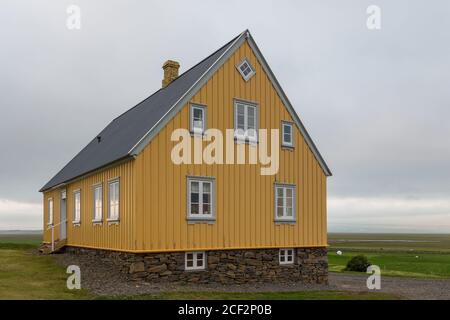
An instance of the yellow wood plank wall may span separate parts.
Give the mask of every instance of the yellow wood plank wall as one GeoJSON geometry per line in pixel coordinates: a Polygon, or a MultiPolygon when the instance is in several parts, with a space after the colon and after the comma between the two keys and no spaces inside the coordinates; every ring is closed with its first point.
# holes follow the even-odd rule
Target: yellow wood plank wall
{"type": "MultiPolygon", "coordinates": [[[[134,232],[135,225],[134,194],[134,180],[133,173],[134,161],[131,160],[114,167],[100,171],[94,174],[69,184],[62,189],[57,189],[44,193],[44,226],[46,226],[46,218],[48,214],[48,210],[46,202],[49,197],[53,197],[54,201],[54,219],[56,225],[60,220],[60,196],[63,189],[67,189],[67,237],[68,245],[87,247],[122,250],[134,250],[136,247],[134,232]],[[120,223],[116,225],[108,223],[107,219],[108,213],[108,182],[115,178],[120,178],[120,201],[119,205],[120,217],[120,223]],[[94,207],[93,186],[100,183],[103,185],[103,216],[101,225],[94,225],[93,221],[94,207]],[[80,226],[75,226],[72,222],[74,218],[74,191],[81,190],[81,222],[80,226]]],[[[51,234],[48,229],[44,234],[44,241],[49,242],[51,239],[51,234]]],[[[55,227],[55,239],[59,239],[59,227],[55,227]]]]}

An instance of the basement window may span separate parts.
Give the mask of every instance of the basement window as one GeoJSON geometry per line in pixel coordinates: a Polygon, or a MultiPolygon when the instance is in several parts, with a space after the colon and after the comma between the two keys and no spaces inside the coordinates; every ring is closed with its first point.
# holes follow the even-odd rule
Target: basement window
{"type": "Polygon", "coordinates": [[[294,264],[294,249],[280,249],[279,254],[279,261],[280,265],[289,265],[294,264]]]}
{"type": "Polygon", "coordinates": [[[204,270],[206,267],[206,256],[205,252],[186,252],[185,255],[185,270],[189,271],[194,270],[204,270]]]}
{"type": "Polygon", "coordinates": [[[246,57],[245,59],[240,62],[237,66],[237,68],[241,75],[244,79],[246,81],[250,80],[256,72],[255,71],[255,70],[246,57]]]}
{"type": "Polygon", "coordinates": [[[294,146],[293,135],[293,124],[289,122],[284,122],[283,120],[282,125],[282,146],[291,148],[294,146]]]}
{"type": "Polygon", "coordinates": [[[295,199],[296,189],[294,185],[282,184],[275,184],[275,222],[295,222],[295,199]]]}

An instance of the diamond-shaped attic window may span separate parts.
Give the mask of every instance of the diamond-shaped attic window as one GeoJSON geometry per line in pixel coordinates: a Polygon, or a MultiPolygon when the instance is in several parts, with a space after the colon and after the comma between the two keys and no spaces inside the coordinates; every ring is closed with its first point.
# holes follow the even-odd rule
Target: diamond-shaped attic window
{"type": "Polygon", "coordinates": [[[246,81],[247,81],[255,74],[255,70],[248,60],[246,59],[245,59],[240,63],[238,64],[237,68],[240,73],[244,79],[246,81]]]}

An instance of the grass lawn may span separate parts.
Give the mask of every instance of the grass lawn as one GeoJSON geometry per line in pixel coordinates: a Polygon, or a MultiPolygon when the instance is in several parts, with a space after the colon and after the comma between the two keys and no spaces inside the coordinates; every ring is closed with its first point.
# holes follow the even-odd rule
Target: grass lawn
{"type": "Polygon", "coordinates": [[[369,260],[371,264],[378,265],[381,269],[381,274],[388,276],[398,276],[420,278],[450,278],[450,255],[437,254],[429,253],[425,254],[393,253],[356,252],[349,252],[343,251],[343,255],[339,256],[334,252],[329,252],[328,256],[329,260],[329,271],[338,272],[342,272],[350,258],[355,255],[364,254],[369,260]]]}
{"type": "Polygon", "coordinates": [[[328,256],[330,271],[342,272],[348,261],[352,257],[359,254],[364,254],[372,264],[378,265],[381,269],[382,275],[391,276],[399,276],[419,278],[450,278],[450,235],[400,234],[330,234],[329,237],[330,246],[328,256]],[[339,250],[344,253],[340,256],[335,253],[339,250]]]}
{"type": "Polygon", "coordinates": [[[31,254],[28,244],[16,244],[12,250],[12,245],[8,245],[9,248],[0,247],[0,299],[77,299],[90,298],[90,295],[84,290],[75,290],[71,291],[66,288],[66,280],[68,276],[63,268],[56,265],[52,257],[46,256],[38,256],[31,254]]]}

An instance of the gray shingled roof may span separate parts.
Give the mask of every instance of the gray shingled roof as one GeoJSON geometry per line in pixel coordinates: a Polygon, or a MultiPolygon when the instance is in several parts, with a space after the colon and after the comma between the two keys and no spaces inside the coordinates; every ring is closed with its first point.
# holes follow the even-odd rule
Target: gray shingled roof
{"type": "Polygon", "coordinates": [[[46,184],[39,190],[42,192],[115,162],[132,156],[128,153],[142,137],[165,115],[169,108],[177,102],[192,86],[217,60],[232,44],[239,36],[232,40],[205,59],[181,75],[166,87],[159,90],[149,97],[114,120],[101,132],[46,184]],[[97,136],[101,136],[101,142],[98,142],[97,136]]]}

